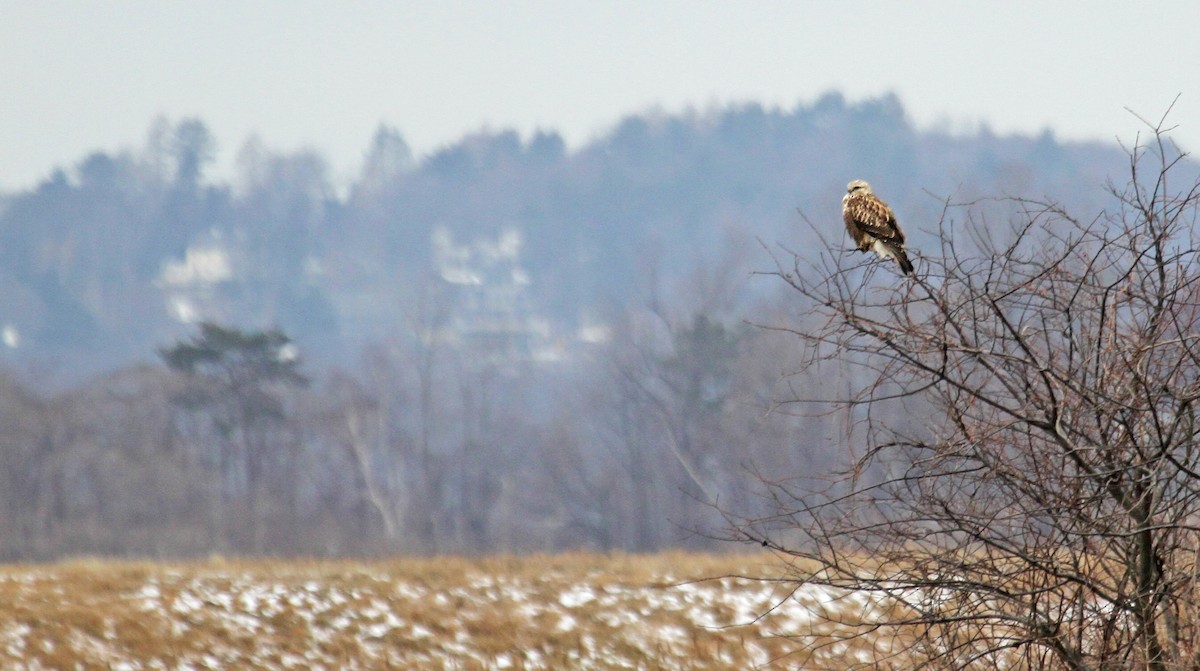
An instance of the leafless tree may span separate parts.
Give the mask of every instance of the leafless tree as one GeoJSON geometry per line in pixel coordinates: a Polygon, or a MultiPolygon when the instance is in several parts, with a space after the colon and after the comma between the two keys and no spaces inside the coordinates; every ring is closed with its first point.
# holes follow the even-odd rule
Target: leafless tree
{"type": "MultiPolygon", "coordinates": [[[[796,479],[765,482],[773,513],[734,520],[736,536],[788,555],[791,581],[866,597],[859,627],[843,627],[844,636],[879,642],[869,665],[900,668],[1193,669],[1200,665],[1200,408],[1200,236],[1195,229],[1200,198],[1195,168],[1169,139],[1164,117],[1129,149],[1129,182],[1107,185],[1115,207],[1090,220],[1076,219],[1052,201],[1013,198],[957,204],[947,199],[936,233],[941,247],[922,250],[911,282],[831,237],[818,258],[796,254],[777,270],[803,308],[791,331],[809,352],[795,404],[848,417],[845,434],[850,466],[820,486],[796,479]],[[1000,226],[986,214],[998,204],[1014,215],[1000,226]]],[[[798,638],[799,646],[810,652],[832,639],[798,638]]]]}

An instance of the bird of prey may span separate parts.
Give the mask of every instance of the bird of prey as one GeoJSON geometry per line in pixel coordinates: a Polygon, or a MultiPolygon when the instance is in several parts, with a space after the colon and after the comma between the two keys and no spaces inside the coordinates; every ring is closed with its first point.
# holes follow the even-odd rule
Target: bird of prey
{"type": "Polygon", "coordinates": [[[897,221],[891,208],[872,192],[870,185],[865,180],[853,180],[847,186],[847,192],[842,201],[844,221],[848,232],[860,251],[874,251],[882,258],[893,258],[905,275],[911,275],[914,269],[904,250],[905,236],[897,221]]]}

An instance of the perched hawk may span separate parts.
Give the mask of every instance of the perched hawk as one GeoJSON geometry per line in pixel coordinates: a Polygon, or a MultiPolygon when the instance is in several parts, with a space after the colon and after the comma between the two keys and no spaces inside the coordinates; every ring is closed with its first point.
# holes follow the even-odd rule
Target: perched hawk
{"type": "Polygon", "coordinates": [[[902,272],[906,275],[912,274],[914,269],[904,250],[905,236],[897,221],[891,208],[873,193],[869,184],[863,180],[854,180],[847,185],[847,193],[842,199],[844,221],[849,234],[856,244],[859,250],[864,252],[873,250],[882,258],[891,258],[896,260],[902,272]]]}

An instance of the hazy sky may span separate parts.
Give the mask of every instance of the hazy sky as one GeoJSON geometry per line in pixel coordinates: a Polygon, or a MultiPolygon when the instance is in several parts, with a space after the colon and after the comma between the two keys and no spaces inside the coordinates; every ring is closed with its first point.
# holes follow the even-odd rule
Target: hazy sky
{"type": "Polygon", "coordinates": [[[657,2],[653,0],[598,0],[594,2],[222,0],[3,0],[0,17],[0,191],[30,187],[56,166],[71,167],[89,151],[141,147],[153,118],[200,117],[218,138],[217,174],[226,174],[240,146],[254,132],[270,147],[288,151],[310,145],[326,154],[341,181],[354,174],[374,129],[382,122],[398,128],[419,154],[480,128],[557,129],[575,147],[612,126],[621,116],[657,107],[672,112],[730,102],[756,101],[789,108],[837,88],[853,101],[894,91],[918,125],[970,129],[983,120],[997,132],[1037,132],[1049,126],[1062,138],[1132,139],[1140,126],[1124,107],[1158,118],[1177,94],[1182,94],[1171,120],[1180,126],[1175,138],[1187,147],[1200,146],[1200,1],[1162,2],[657,2]]]}

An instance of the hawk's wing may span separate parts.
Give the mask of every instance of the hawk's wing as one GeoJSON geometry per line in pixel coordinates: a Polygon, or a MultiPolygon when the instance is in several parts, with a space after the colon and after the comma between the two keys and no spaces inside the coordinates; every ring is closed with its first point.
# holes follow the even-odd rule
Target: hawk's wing
{"type": "Polygon", "coordinates": [[[872,194],[861,194],[848,198],[845,216],[848,228],[853,226],[874,238],[901,246],[904,244],[904,234],[896,221],[894,213],[888,205],[872,194]]]}

